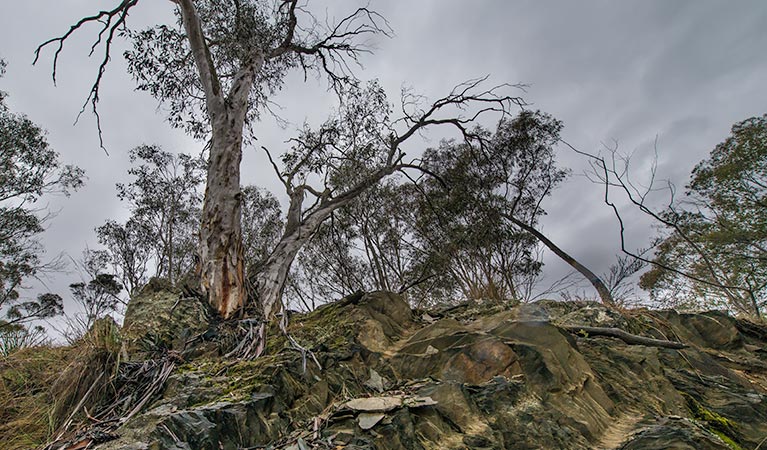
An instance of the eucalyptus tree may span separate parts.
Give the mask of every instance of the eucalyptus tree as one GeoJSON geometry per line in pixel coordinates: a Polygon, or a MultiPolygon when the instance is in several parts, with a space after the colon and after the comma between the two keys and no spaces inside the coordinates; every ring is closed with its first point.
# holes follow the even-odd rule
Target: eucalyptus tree
{"type": "Polygon", "coordinates": [[[268,98],[282,86],[286,74],[294,68],[326,75],[333,87],[340,88],[353,81],[347,65],[366,49],[356,41],[359,37],[387,31],[379,16],[366,8],[359,8],[333,26],[325,26],[303,10],[298,1],[210,0],[173,0],[176,23],[159,24],[147,30],[130,30],[127,24],[129,13],[139,4],[139,0],[119,0],[114,7],[80,19],[64,34],[43,43],[36,51],[36,62],[43,48],[54,45],[53,76],[55,81],[59,55],[66,40],[90,23],[100,26],[91,54],[101,45],[103,54],[97,75],[86,101],[96,114],[100,134],[100,118],[97,112],[101,84],[115,38],[126,34],[133,43],[133,49],[126,53],[129,69],[138,82],[138,88],[152,94],[168,107],[170,124],[188,131],[198,138],[210,138],[209,164],[200,232],[201,284],[212,305],[226,318],[242,307],[245,300],[244,264],[241,221],[240,168],[244,128],[253,122],[268,106],[268,98]]]}
{"type": "Polygon", "coordinates": [[[694,305],[705,303],[727,307],[739,313],[758,318],[763,318],[767,296],[767,114],[746,119],[732,126],[731,134],[711,151],[709,157],[695,165],[686,192],[657,215],[661,222],[661,236],[657,239],[654,256],[649,262],[653,267],[641,277],[641,285],[656,297],[670,292],[694,305]]]}
{"type": "Polygon", "coordinates": [[[185,269],[189,269],[195,250],[199,225],[199,212],[202,201],[200,189],[205,177],[206,163],[203,159],[183,153],[173,154],[153,145],[143,145],[130,150],[130,160],[133,166],[127,171],[133,178],[128,184],[116,183],[118,198],[128,204],[132,219],[146,227],[153,250],[157,276],[165,277],[173,284],[185,269]]]}
{"type": "Polygon", "coordinates": [[[369,291],[375,289],[370,276],[370,266],[362,258],[357,248],[359,236],[354,228],[345,220],[344,207],[333,213],[331,218],[320,225],[311,238],[300,250],[287,278],[284,295],[286,305],[297,306],[305,310],[312,310],[318,306],[331,300],[344,297],[359,291],[369,291]]]}
{"type": "Polygon", "coordinates": [[[430,173],[417,159],[407,159],[404,147],[421,131],[434,126],[447,125],[459,130],[462,140],[484,146],[485,136],[473,130],[476,118],[486,113],[496,112],[505,117],[512,105],[521,105],[522,99],[497,94],[500,87],[485,89],[481,88],[484,78],[463,83],[452,90],[450,94],[427,105],[406,92],[402,99],[400,115],[396,115],[383,89],[377,81],[371,81],[364,86],[352,85],[342,90],[340,108],[318,129],[306,128],[300,136],[292,140],[293,146],[281,156],[283,168],[279,168],[267,149],[268,154],[290,200],[282,237],[259,274],[257,289],[265,317],[270,317],[279,301],[290,267],[298,252],[330,215],[394,174],[412,170],[430,173]],[[473,111],[465,116],[458,114],[465,109],[473,111]],[[304,205],[307,197],[314,199],[309,205],[304,205]]]}
{"type": "Polygon", "coordinates": [[[528,148],[509,141],[514,134],[509,130],[528,116],[529,112],[523,112],[513,119],[501,121],[495,131],[477,130],[486,136],[487,146],[477,147],[458,142],[445,142],[424,154],[424,160],[430,171],[439,174],[439,180],[430,179],[421,184],[422,195],[419,201],[419,217],[416,223],[416,235],[422,249],[419,267],[440,267],[444,278],[439,284],[444,294],[456,289],[464,299],[518,300],[521,296],[517,280],[540,272],[542,265],[536,256],[537,240],[505,219],[504,213],[535,224],[543,211],[534,199],[546,193],[533,189],[525,183],[513,183],[511,178],[541,180],[549,176],[559,177],[554,166],[543,164],[535,168],[525,167],[524,161],[533,156],[527,154],[528,148]]]}
{"type": "Polygon", "coordinates": [[[284,226],[280,204],[276,197],[268,190],[254,186],[245,186],[242,190],[242,214],[243,246],[245,258],[245,268],[248,279],[255,279],[257,274],[278,242],[284,226]]]}
{"type": "Polygon", "coordinates": [[[202,201],[200,189],[205,177],[206,161],[183,153],[173,154],[153,145],[142,145],[130,150],[131,167],[126,171],[133,177],[129,183],[116,183],[118,198],[127,204],[130,216],[124,224],[110,219],[96,229],[98,240],[104,246],[108,262],[126,290],[132,295],[145,284],[149,276],[163,277],[173,284],[193,268],[198,238],[199,216],[202,201]]]}
{"type": "Polygon", "coordinates": [[[297,0],[267,1],[245,0],[173,0],[177,21],[141,31],[130,30],[126,23],[129,13],[141,0],[120,0],[115,7],[81,19],[65,33],[42,44],[36,54],[49,45],[55,47],[53,74],[55,79],[58,57],[67,39],[90,23],[100,28],[91,52],[101,44],[103,58],[87,101],[96,109],[101,83],[115,37],[126,34],[133,41],[133,50],[127,52],[128,65],[141,90],[151,93],[168,107],[170,123],[210,142],[209,162],[200,231],[201,282],[213,306],[226,318],[242,308],[246,300],[241,215],[240,163],[246,128],[258,134],[256,120],[269,106],[270,96],[283,87],[286,74],[295,68],[325,76],[342,101],[340,110],[350,118],[356,108],[371,115],[356,117],[363,126],[323,128],[315,133],[306,133],[284,160],[286,168],[281,175],[291,202],[282,238],[260,272],[256,288],[261,316],[268,321],[276,311],[290,264],[310,233],[335,209],[384,176],[402,168],[402,144],[424,128],[434,125],[453,125],[470,137],[469,126],[481,113],[493,111],[503,114],[520,99],[498,94],[499,88],[484,89],[479,81],[465,84],[432,104],[423,104],[411,96],[405,103],[398,133],[381,102],[380,89],[362,89],[349,68],[366,49],[362,40],[376,34],[389,34],[387,22],[368,7],[359,8],[333,25],[315,20],[297,0]],[[340,152],[375,153],[381,163],[355,185],[334,193],[332,188],[313,192],[300,176],[307,171],[325,171],[316,164],[338,162],[338,152],[331,158],[322,157],[331,147],[340,152]],[[301,218],[302,199],[305,193],[317,194],[317,208],[301,218]],[[351,141],[362,132],[371,142],[351,141]],[[473,103],[478,107],[461,116],[473,103]]]}
{"type": "Polygon", "coordinates": [[[605,305],[614,306],[615,302],[609,289],[601,278],[578,260],[559,246],[536,226],[537,218],[545,214],[540,205],[567,176],[568,171],[557,167],[555,159],[555,147],[562,142],[560,135],[563,124],[546,113],[525,111],[514,119],[500,126],[494,138],[495,148],[500,150],[501,156],[511,149],[511,157],[498,157],[493,160],[498,166],[499,180],[503,195],[507,201],[507,207],[502,210],[501,215],[508,221],[536,238],[563,261],[584,277],[594,288],[605,305]]]}
{"type": "MultiPolygon", "coordinates": [[[[34,299],[25,299],[22,290],[24,281],[58,264],[44,263],[42,257],[43,250],[36,238],[45,228],[45,223],[52,215],[37,203],[44,195],[59,194],[67,195],[82,186],[84,171],[74,166],[62,164],[56,151],[50,147],[41,128],[23,115],[12,112],[5,103],[6,93],[0,90],[0,311],[5,312],[8,318],[0,327],[8,326],[36,318],[47,317],[61,313],[61,298],[54,294],[43,294],[34,299]]],[[[0,77],[4,73],[5,63],[0,59],[0,77]]]]}
{"type": "Polygon", "coordinates": [[[157,241],[154,239],[152,231],[148,224],[136,217],[130,217],[124,224],[114,220],[108,220],[102,225],[95,229],[99,243],[104,247],[107,256],[106,261],[112,268],[113,272],[119,279],[129,296],[136,294],[146,283],[150,274],[152,258],[157,241]]]}

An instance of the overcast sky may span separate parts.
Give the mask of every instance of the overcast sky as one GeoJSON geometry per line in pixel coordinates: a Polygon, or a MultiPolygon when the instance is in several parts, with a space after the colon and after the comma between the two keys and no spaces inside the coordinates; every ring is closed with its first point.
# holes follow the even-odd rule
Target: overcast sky
{"type": "MultiPolygon", "coordinates": [[[[489,74],[493,82],[527,83],[526,101],[564,121],[564,138],[583,150],[598,151],[603,144],[617,141],[622,151],[634,153],[636,178],[646,177],[657,136],[658,175],[684,186],[691,168],[727,136],[732,123],[767,112],[767,1],[666,0],[602,1],[403,1],[371,1],[371,6],[387,18],[395,32],[394,38],[376,40],[374,54],[363,58],[364,68],[356,73],[361,79],[379,78],[394,99],[403,85],[434,99],[446,94],[455,83],[489,74]]],[[[98,60],[86,56],[94,35],[92,29],[67,42],[59,63],[58,86],[51,84],[51,52],[46,50],[37,66],[31,66],[36,45],[63,32],[78,19],[118,1],[28,0],[0,5],[0,56],[8,62],[8,72],[0,82],[0,90],[8,91],[11,110],[24,113],[48,131],[48,139],[64,161],[86,169],[87,185],[69,198],[49,198],[49,206],[59,213],[42,238],[49,255],[65,252],[77,257],[85,246],[98,247],[93,229],[109,218],[125,218],[126,212],[116,198],[114,183],[125,179],[128,150],[138,145],[156,143],[171,151],[199,152],[201,144],[168,127],[155,99],[134,91],[134,82],[126,75],[121,46],[116,49],[102,86],[100,109],[108,155],[100,149],[93,117],[86,113],[75,127],[74,121],[95,76],[98,60]]],[[[565,249],[598,272],[606,271],[615,258],[619,234],[610,210],[601,203],[601,190],[582,178],[583,161],[563,148],[558,160],[573,169],[573,176],[544,204],[549,214],[543,221],[543,230],[565,249]]],[[[324,82],[293,74],[275,100],[284,108],[280,113],[294,124],[283,130],[268,120],[257,126],[260,142],[277,150],[302,122],[319,123],[334,104],[324,82]]],[[[262,154],[246,148],[242,169],[244,182],[258,184],[276,192],[279,185],[262,154]]],[[[142,0],[127,23],[136,28],[172,21],[171,1],[142,0]]],[[[628,239],[633,247],[646,245],[653,232],[648,222],[630,215],[628,239]]],[[[76,274],[63,274],[50,281],[49,286],[65,295],[76,274]]],[[[358,6],[354,1],[334,1],[327,14],[332,19],[358,6]]],[[[567,271],[553,256],[545,257],[550,278],[567,271]]]]}

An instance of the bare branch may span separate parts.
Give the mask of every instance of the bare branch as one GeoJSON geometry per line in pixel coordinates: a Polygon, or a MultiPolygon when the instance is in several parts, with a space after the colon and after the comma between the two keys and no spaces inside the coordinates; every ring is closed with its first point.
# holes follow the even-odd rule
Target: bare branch
{"type": "Polygon", "coordinates": [[[690,347],[681,342],[662,340],[631,334],[623,330],[616,328],[590,327],[582,326],[564,326],[563,328],[570,332],[584,337],[595,336],[599,336],[614,337],[622,340],[629,345],[640,345],[657,347],[675,349],[682,349],[690,347]]]}
{"type": "Polygon", "coordinates": [[[621,251],[626,254],[638,260],[697,282],[724,290],[729,295],[733,295],[730,291],[738,291],[745,292],[749,290],[742,287],[730,285],[721,280],[718,273],[706,252],[695,243],[690,238],[675,221],[669,220],[652,210],[645,202],[646,197],[637,196],[632,186],[626,179],[627,168],[618,169],[614,157],[609,165],[602,155],[594,155],[576,148],[565,140],[559,140],[565,145],[576,153],[589,158],[595,171],[599,183],[603,184],[604,188],[603,202],[613,210],[619,224],[621,251]],[[625,223],[615,202],[611,200],[609,195],[611,187],[615,187],[624,192],[630,203],[636,206],[642,212],[662,224],[672,229],[694,250],[709,269],[714,281],[705,279],[662,263],[654,259],[650,259],[627,248],[625,237],[625,223]]]}
{"type": "Polygon", "coordinates": [[[426,127],[433,125],[451,125],[459,130],[467,143],[477,140],[481,137],[467,128],[484,114],[490,112],[500,113],[502,117],[507,116],[513,106],[523,107],[528,104],[520,97],[499,94],[500,89],[511,88],[523,89],[524,85],[517,85],[503,84],[494,86],[488,89],[482,89],[481,86],[490,76],[480,78],[466,81],[454,87],[450,94],[433,102],[427,110],[419,110],[415,98],[406,93],[403,99],[403,110],[404,116],[400,121],[405,123],[409,127],[403,134],[396,137],[392,143],[392,149],[396,148],[416,133],[426,127]],[[459,114],[451,117],[439,117],[439,112],[452,108],[462,112],[474,105],[484,105],[472,114],[467,116],[459,114]],[[413,105],[415,111],[408,112],[405,105],[413,105]]]}
{"type": "Polygon", "coordinates": [[[107,66],[111,58],[111,51],[114,37],[120,28],[125,26],[130,9],[137,4],[139,0],[122,0],[118,6],[111,10],[104,10],[94,15],[82,18],[65,33],[58,37],[49,39],[38,46],[34,52],[35,56],[33,64],[38,62],[41,50],[50,45],[56,45],[52,67],[52,78],[55,85],[57,80],[57,66],[59,57],[63,49],[64,42],[77,31],[88,24],[95,22],[101,24],[101,28],[94,43],[92,45],[89,53],[91,57],[98,46],[103,43],[104,49],[102,59],[98,69],[97,76],[85,101],[77,117],[76,122],[88,106],[89,102],[96,118],[100,147],[105,150],[101,125],[101,119],[97,109],[97,105],[100,98],[100,86],[107,66]],[[103,38],[106,32],[106,39],[103,38]]]}

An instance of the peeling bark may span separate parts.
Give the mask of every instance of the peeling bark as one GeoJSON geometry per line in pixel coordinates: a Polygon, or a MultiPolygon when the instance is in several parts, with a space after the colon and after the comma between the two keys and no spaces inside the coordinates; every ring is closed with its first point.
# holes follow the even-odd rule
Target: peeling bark
{"type": "Polygon", "coordinates": [[[237,73],[226,97],[222,91],[213,60],[204,38],[198,14],[191,0],[179,0],[178,2],[194,59],[205,92],[207,111],[211,126],[212,138],[200,232],[201,286],[210,303],[225,320],[244,306],[246,298],[244,278],[244,255],[242,245],[241,214],[240,169],[242,153],[243,129],[247,113],[249,92],[257,73],[263,66],[264,56],[256,54],[247,59],[237,73]]]}
{"type": "Polygon", "coordinates": [[[335,203],[317,210],[304,219],[300,221],[300,202],[304,199],[302,197],[292,196],[289,212],[296,215],[292,218],[288,216],[288,224],[296,224],[287,227],[282,237],[257,276],[256,286],[263,319],[268,321],[281,309],[281,298],[291,265],[300,250],[310,239],[321,223],[327,219],[333,211],[349,202],[335,203]],[[298,202],[295,208],[294,202],[298,202]]]}
{"type": "Polygon", "coordinates": [[[319,205],[303,218],[302,208],[305,186],[292,187],[288,182],[286,186],[290,200],[285,230],[279,242],[259,272],[256,277],[256,288],[263,321],[269,321],[282,307],[281,300],[288,273],[295,258],[302,247],[308,242],[319,227],[335,210],[347,204],[387,176],[398,170],[401,166],[391,163],[372,174],[366,179],[334,198],[329,197],[329,191],[323,193],[319,205]]]}
{"type": "Polygon", "coordinates": [[[244,266],[244,257],[242,245],[240,184],[241,136],[238,140],[235,132],[226,139],[215,139],[211,151],[200,232],[201,244],[200,252],[201,260],[201,286],[208,295],[210,303],[224,318],[228,318],[243,306],[245,301],[244,266]]]}

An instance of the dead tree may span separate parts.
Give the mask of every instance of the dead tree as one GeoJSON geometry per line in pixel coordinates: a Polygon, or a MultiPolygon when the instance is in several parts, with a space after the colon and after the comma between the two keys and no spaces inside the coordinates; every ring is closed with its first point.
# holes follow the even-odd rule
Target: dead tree
{"type": "Polygon", "coordinates": [[[511,215],[512,214],[502,213],[505,218],[534,236],[562,260],[569,265],[589,281],[597,292],[603,304],[612,307],[616,306],[612,295],[610,291],[599,276],[586,267],[565,251],[558,246],[551,240],[535,228],[511,215]]]}
{"type": "Polygon", "coordinates": [[[684,228],[685,211],[679,209],[679,203],[676,197],[676,188],[668,179],[659,187],[656,179],[657,165],[657,146],[648,181],[641,185],[632,181],[630,171],[630,157],[618,153],[617,147],[606,148],[607,156],[585,152],[564,141],[565,145],[578,154],[587,158],[591,167],[587,175],[592,182],[603,187],[603,201],[613,212],[618,223],[621,251],[633,259],[659,270],[680,276],[682,280],[693,282],[716,290],[722,293],[732,307],[739,312],[760,318],[761,314],[752,286],[734,284],[726,275],[726,269],[717,261],[716,254],[697,242],[695,234],[684,228]],[[616,191],[624,197],[630,205],[656,223],[669,230],[689,248],[690,253],[702,270],[698,273],[680,269],[659,259],[645,256],[647,250],[634,251],[630,248],[626,240],[626,223],[612,194],[616,191]],[[667,194],[665,206],[659,211],[651,206],[650,195],[660,191],[667,194]]]}

